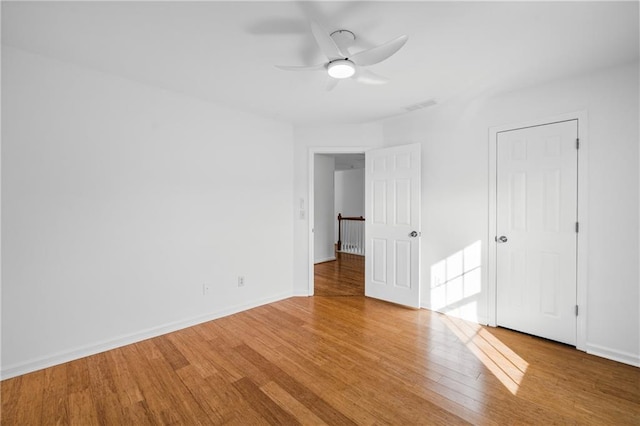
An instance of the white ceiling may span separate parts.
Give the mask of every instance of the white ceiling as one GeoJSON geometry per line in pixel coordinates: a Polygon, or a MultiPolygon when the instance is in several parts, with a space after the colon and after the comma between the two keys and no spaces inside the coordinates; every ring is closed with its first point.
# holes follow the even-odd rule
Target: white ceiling
{"type": "Polygon", "coordinates": [[[2,44],[30,51],[265,116],[297,124],[348,123],[366,122],[405,113],[406,107],[430,100],[443,104],[453,98],[467,98],[486,92],[493,93],[639,60],[638,2],[338,2],[12,2],[2,1],[2,44]],[[369,69],[392,79],[388,85],[366,86],[350,80],[341,82],[335,90],[326,92],[323,72],[296,73],[279,70],[273,65],[307,65],[322,62],[322,57],[306,25],[309,18],[318,21],[329,30],[348,29],[358,37],[352,52],[379,44],[405,33],[410,40],[395,56],[369,69]]]}

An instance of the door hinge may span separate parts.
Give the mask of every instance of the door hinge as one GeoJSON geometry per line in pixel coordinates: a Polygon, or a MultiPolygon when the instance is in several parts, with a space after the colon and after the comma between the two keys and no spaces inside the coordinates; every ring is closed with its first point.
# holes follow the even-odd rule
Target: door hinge
{"type": "Polygon", "coordinates": [[[580,147],[580,141],[578,137],[576,140],[576,149],[578,150],[580,147]]]}
{"type": "Polygon", "coordinates": [[[575,225],[575,232],[578,233],[579,231],[579,222],[576,222],[575,225]]]}
{"type": "Polygon", "coordinates": [[[579,306],[577,305],[575,305],[575,316],[578,316],[579,310],[579,306]]]}

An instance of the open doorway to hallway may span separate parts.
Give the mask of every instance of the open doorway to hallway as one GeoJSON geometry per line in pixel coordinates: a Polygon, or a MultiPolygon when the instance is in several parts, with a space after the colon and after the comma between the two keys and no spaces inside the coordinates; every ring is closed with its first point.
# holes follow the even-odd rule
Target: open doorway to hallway
{"type": "Polygon", "coordinates": [[[364,270],[365,266],[364,233],[364,221],[350,220],[339,221],[338,216],[346,218],[364,218],[364,208],[365,188],[364,184],[365,158],[364,153],[316,153],[314,157],[313,189],[314,205],[313,237],[314,241],[313,275],[314,287],[313,294],[320,296],[364,296],[364,270]]]}

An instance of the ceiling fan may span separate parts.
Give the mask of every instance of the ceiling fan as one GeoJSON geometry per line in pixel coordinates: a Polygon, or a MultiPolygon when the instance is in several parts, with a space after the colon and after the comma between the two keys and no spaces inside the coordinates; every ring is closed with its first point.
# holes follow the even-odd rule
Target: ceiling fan
{"type": "Polygon", "coordinates": [[[369,71],[365,67],[379,63],[387,59],[398,51],[408,41],[408,36],[402,35],[381,45],[352,54],[348,50],[356,38],[353,32],[343,29],[328,33],[317,22],[310,21],[311,31],[320,49],[327,58],[327,62],[310,66],[276,66],[281,69],[295,71],[309,71],[324,70],[328,75],[326,90],[333,90],[341,79],[352,78],[361,83],[368,84],[386,84],[389,79],[369,71]]]}

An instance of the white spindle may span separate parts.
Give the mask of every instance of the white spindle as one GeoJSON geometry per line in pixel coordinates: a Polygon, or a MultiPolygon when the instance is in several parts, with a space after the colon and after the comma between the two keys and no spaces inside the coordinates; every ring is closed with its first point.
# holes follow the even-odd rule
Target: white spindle
{"type": "Polygon", "coordinates": [[[365,253],[365,223],[361,220],[351,220],[343,218],[339,223],[341,236],[341,251],[343,252],[364,255],[365,253]]]}

